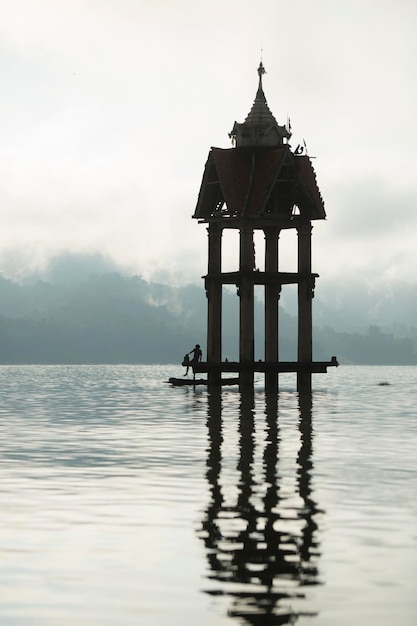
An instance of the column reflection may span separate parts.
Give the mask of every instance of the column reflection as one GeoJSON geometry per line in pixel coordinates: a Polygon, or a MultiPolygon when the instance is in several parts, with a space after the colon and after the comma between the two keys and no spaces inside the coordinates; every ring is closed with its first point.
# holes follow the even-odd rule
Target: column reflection
{"type": "Polygon", "coordinates": [[[314,498],[311,481],[312,459],[312,395],[299,397],[296,418],[298,430],[292,428],[290,445],[281,439],[279,424],[278,395],[265,395],[264,415],[260,414],[259,407],[255,416],[255,398],[253,393],[239,393],[240,400],[237,442],[225,426],[222,414],[224,410],[221,392],[209,394],[207,423],[208,433],[207,464],[206,476],[209,485],[210,495],[199,534],[205,544],[208,567],[207,579],[211,582],[206,593],[230,597],[228,615],[236,618],[239,623],[257,625],[275,625],[295,623],[300,615],[317,615],[309,606],[305,585],[318,584],[318,566],[319,550],[316,515],[320,512],[314,498]],[[294,450],[294,438],[298,446],[296,457],[288,463],[288,450],[294,450]],[[229,466],[234,451],[237,461],[233,469],[229,466]],[[280,452],[285,457],[281,467],[280,452]]]}

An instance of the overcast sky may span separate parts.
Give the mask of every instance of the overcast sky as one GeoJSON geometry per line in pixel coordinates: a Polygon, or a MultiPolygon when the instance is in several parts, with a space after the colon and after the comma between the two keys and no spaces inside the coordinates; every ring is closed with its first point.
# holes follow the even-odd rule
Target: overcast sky
{"type": "MultiPolygon", "coordinates": [[[[7,275],[21,268],[42,266],[50,256],[66,251],[103,253],[130,271],[152,278],[174,277],[181,282],[198,281],[206,271],[206,228],[192,219],[205,162],[211,146],[230,147],[229,133],[235,120],[242,122],[251,108],[257,88],[257,69],[262,51],[266,72],[263,82],[268,105],[281,125],[291,119],[294,147],[305,138],[326,207],[327,221],[316,223],[313,233],[313,271],[328,279],[360,276],[381,281],[404,279],[415,282],[417,266],[417,3],[413,0],[257,0],[213,0],[205,3],[191,0],[0,0],[0,65],[2,85],[0,103],[0,272],[7,275]]],[[[282,237],[281,270],[293,269],[295,244],[290,235],[282,237]]],[[[225,238],[225,268],[231,269],[236,260],[236,242],[225,238]]]]}

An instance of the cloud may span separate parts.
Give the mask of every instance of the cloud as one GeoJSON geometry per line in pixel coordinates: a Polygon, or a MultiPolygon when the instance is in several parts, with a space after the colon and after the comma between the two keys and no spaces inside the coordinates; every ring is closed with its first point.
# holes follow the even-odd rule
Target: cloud
{"type": "MultiPolygon", "coordinates": [[[[417,182],[415,178],[415,146],[417,141],[415,60],[417,53],[414,29],[417,7],[414,2],[355,1],[339,6],[325,0],[289,2],[266,0],[255,6],[246,0],[210,3],[128,0],[36,1],[6,2],[0,25],[0,68],[4,80],[0,108],[0,168],[0,212],[2,220],[1,261],[19,256],[32,265],[65,250],[87,253],[97,251],[148,277],[164,274],[198,282],[206,267],[206,229],[191,220],[208,151],[212,145],[230,147],[227,134],[235,120],[243,121],[251,108],[257,85],[256,69],[262,44],[265,68],[264,87],[270,108],[282,124],[290,114],[295,144],[305,138],[314,162],[328,217],[326,223],[314,225],[313,253],[318,273],[341,276],[348,272],[385,276],[414,275],[416,263],[415,253],[417,182]]],[[[295,263],[291,235],[282,240],[282,265],[295,263]]],[[[236,258],[236,242],[226,240],[224,248],[225,265],[232,266],[236,258]]]]}
{"type": "Polygon", "coordinates": [[[64,253],[51,259],[43,274],[43,278],[55,284],[65,284],[79,282],[81,278],[86,278],[90,275],[95,274],[105,274],[118,271],[118,268],[112,260],[98,253],[85,255],[80,254],[76,255],[72,253],[64,253]]]}

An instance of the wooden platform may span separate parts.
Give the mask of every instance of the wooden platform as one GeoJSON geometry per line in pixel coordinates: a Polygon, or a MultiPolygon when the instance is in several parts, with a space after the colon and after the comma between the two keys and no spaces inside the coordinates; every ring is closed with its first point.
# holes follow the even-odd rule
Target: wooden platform
{"type": "Polygon", "coordinates": [[[328,367],[338,366],[339,364],[336,357],[332,357],[330,361],[320,361],[303,363],[301,362],[271,362],[259,361],[251,363],[228,362],[214,363],[201,362],[189,364],[195,374],[214,372],[229,372],[233,373],[250,372],[271,373],[292,372],[296,373],[301,372],[322,373],[326,373],[328,367]]]}

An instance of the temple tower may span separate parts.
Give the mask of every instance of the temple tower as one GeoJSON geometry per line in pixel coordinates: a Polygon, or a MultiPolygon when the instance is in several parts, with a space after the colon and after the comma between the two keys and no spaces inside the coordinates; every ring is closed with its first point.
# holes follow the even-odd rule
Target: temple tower
{"type": "Polygon", "coordinates": [[[279,125],[269,108],[264,94],[262,80],[265,71],[261,61],[258,70],[259,83],[254,103],[244,123],[235,123],[230,134],[234,147],[229,149],[211,148],[206,164],[196,207],[193,217],[201,223],[207,224],[208,238],[208,272],[204,278],[208,302],[207,343],[207,362],[196,365],[195,372],[208,372],[208,384],[214,386],[220,385],[222,372],[238,372],[241,389],[253,386],[255,372],[265,372],[265,386],[268,391],[278,390],[278,372],[296,371],[298,391],[311,391],[311,372],[326,372],[327,366],[338,364],[334,356],[330,362],[313,362],[312,345],[312,301],[317,274],[311,272],[311,221],[327,217],[310,158],[300,146],[294,152],[288,142],[291,136],[290,128],[279,125]],[[278,308],[279,295],[283,284],[298,284],[298,356],[296,362],[280,362],[278,340],[279,321],[278,308]],[[231,284],[236,286],[239,299],[239,362],[231,363],[222,361],[222,287],[231,284]],[[264,361],[254,361],[254,285],[263,285],[265,292],[265,334],[264,361]],[[286,229],[296,229],[298,237],[297,272],[279,272],[279,234],[286,229]],[[237,272],[222,272],[222,230],[231,228],[239,230],[239,268],[237,272]],[[255,229],[263,231],[265,239],[264,272],[256,270],[254,239],[255,229]]]}

